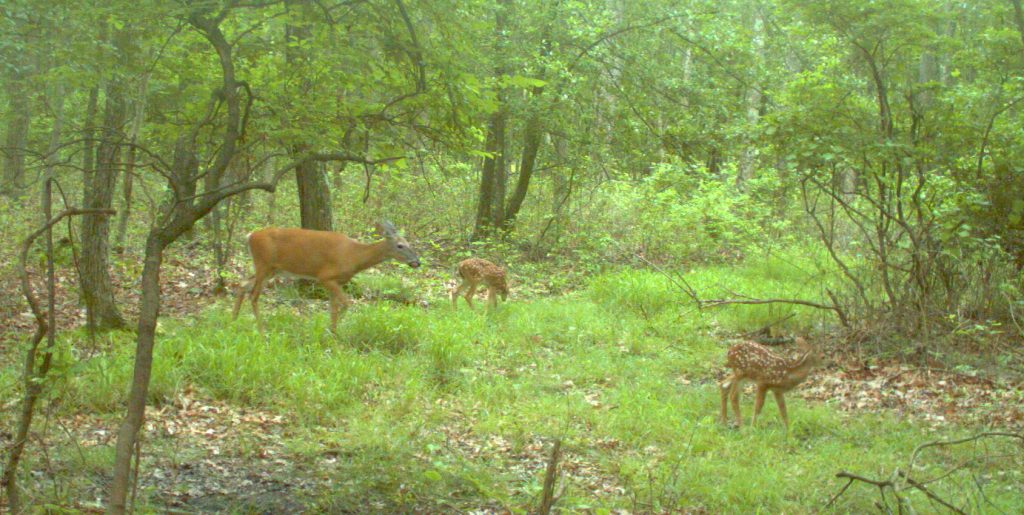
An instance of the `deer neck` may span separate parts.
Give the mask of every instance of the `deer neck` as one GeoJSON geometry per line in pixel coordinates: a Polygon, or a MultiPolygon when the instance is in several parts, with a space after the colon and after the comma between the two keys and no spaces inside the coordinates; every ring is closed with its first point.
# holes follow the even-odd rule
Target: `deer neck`
{"type": "Polygon", "coordinates": [[[816,365],[811,358],[811,352],[803,353],[799,358],[795,359],[790,366],[793,376],[799,378],[801,381],[809,375],[816,365]]]}
{"type": "Polygon", "coordinates": [[[390,257],[389,252],[389,244],[387,240],[383,240],[378,242],[370,244],[355,242],[354,254],[354,267],[356,273],[375,266],[386,260],[390,257]]]}

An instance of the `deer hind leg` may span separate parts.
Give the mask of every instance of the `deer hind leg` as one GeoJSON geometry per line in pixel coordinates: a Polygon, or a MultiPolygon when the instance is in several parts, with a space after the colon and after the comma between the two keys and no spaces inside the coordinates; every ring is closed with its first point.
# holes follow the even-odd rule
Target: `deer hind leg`
{"type": "Polygon", "coordinates": [[[751,424],[752,426],[756,425],[757,419],[763,407],[767,390],[767,387],[760,384],[758,384],[756,388],[756,393],[753,417],[751,424]]]}
{"type": "Polygon", "coordinates": [[[774,396],[779,409],[780,415],[783,421],[786,432],[788,433],[788,418],[787,411],[784,399],[784,392],[780,391],[773,391],[774,396]]]}
{"type": "MultiPolygon", "coordinates": [[[[257,272],[252,281],[252,286],[249,293],[252,309],[259,333],[263,336],[264,332],[263,325],[259,313],[258,302],[264,283],[272,274],[260,271],[257,272]]],[[[240,304],[242,300],[238,300],[238,304],[240,304]]]]}
{"type": "Polygon", "coordinates": [[[251,290],[254,281],[254,277],[248,280],[247,282],[240,286],[237,292],[232,314],[232,319],[236,320],[239,314],[241,306],[246,296],[251,290]]]}

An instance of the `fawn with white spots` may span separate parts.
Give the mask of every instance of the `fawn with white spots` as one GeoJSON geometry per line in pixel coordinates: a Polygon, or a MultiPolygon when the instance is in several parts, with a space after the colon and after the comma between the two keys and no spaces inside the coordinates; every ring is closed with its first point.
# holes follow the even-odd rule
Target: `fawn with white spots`
{"type": "Polygon", "coordinates": [[[489,261],[479,258],[470,258],[457,263],[456,274],[461,281],[457,287],[451,290],[450,295],[453,307],[457,309],[457,299],[462,290],[467,290],[464,297],[471,308],[473,307],[472,298],[480,284],[484,284],[487,289],[487,300],[491,307],[497,308],[497,296],[500,295],[503,301],[507,300],[508,290],[506,272],[503,268],[489,261]]]}
{"type": "Polygon", "coordinates": [[[788,358],[776,353],[764,346],[753,342],[743,342],[731,346],[727,354],[726,367],[733,370],[730,376],[720,384],[721,402],[721,423],[727,423],[729,401],[731,401],[737,426],[742,424],[739,402],[740,385],[743,380],[750,380],[756,384],[756,394],[754,412],[751,424],[755,424],[763,406],[767,390],[772,390],[784,425],[788,433],[788,417],[783,394],[803,382],[813,370],[821,364],[821,356],[817,349],[810,346],[803,338],[797,337],[796,344],[802,350],[796,358],[788,358]]]}

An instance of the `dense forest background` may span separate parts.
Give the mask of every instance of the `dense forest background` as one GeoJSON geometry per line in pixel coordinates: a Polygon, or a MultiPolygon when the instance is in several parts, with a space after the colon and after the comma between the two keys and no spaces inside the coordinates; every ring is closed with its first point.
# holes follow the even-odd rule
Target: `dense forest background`
{"type": "MultiPolygon", "coordinates": [[[[727,332],[812,333],[834,342],[834,350],[936,368],[988,363],[1011,375],[1020,373],[1024,293],[1024,17],[1020,0],[832,0],[468,1],[432,0],[235,0],[100,2],[8,0],[0,4],[0,241],[5,380],[22,405],[28,425],[4,439],[10,457],[23,452],[37,400],[63,398],[45,379],[58,346],[55,328],[71,330],[70,343],[104,353],[96,337],[119,328],[125,371],[104,410],[128,412],[117,433],[109,506],[124,511],[145,405],[161,396],[150,389],[159,314],[192,315],[233,289],[251,272],[244,234],[270,225],[341,231],[368,242],[375,221],[391,219],[423,256],[424,273],[389,268],[403,279],[371,278],[355,285],[357,297],[396,299],[415,308],[445,304],[445,283],[456,260],[477,254],[506,266],[513,277],[513,300],[554,297],[584,290],[634,307],[644,337],[668,338],[680,318],[659,320],[642,285],[656,282],[657,310],[680,312],[733,308],[727,332]],[[25,286],[43,299],[27,317],[19,275],[27,263],[25,286]],[[29,247],[20,242],[60,213],[65,215],[29,247]],[[740,277],[753,269],[768,270],[777,283],[740,277]],[[56,262],[47,294],[47,254],[56,262]]],[[[465,368],[473,357],[452,358],[450,349],[430,358],[447,371],[465,368]]],[[[687,497],[652,497],[648,510],[678,509],[687,497]]],[[[14,485],[19,458],[6,459],[4,486],[14,485]]],[[[454,509],[413,500],[386,509],[454,509]]],[[[287,323],[301,324],[323,312],[312,311],[287,323]]],[[[80,371],[56,366],[65,379],[80,371]]],[[[6,488],[14,507],[17,488],[6,488]]]]}

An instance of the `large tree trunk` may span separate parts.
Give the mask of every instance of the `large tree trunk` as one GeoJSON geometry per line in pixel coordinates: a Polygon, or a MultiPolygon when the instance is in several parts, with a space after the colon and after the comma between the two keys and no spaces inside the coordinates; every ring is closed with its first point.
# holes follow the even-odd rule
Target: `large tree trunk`
{"type": "MultiPolygon", "coordinates": [[[[498,90],[498,109],[489,117],[485,149],[488,155],[484,160],[481,170],[480,185],[475,225],[472,239],[476,240],[489,236],[495,228],[501,227],[504,220],[505,211],[504,207],[506,182],[505,137],[507,117],[506,95],[503,89],[498,90]]],[[[505,57],[508,36],[506,32],[507,20],[511,4],[511,0],[500,0],[495,11],[495,38],[494,43],[495,77],[502,77],[506,74],[505,57]]]]}
{"type": "MultiPolygon", "coordinates": [[[[333,220],[330,189],[324,169],[316,162],[308,161],[297,167],[295,176],[300,207],[301,228],[319,230],[333,230],[333,220]]],[[[286,25],[286,39],[285,57],[288,67],[301,66],[306,57],[301,54],[301,47],[296,44],[308,38],[310,34],[310,28],[301,21],[286,25]]],[[[311,147],[305,143],[298,143],[291,147],[291,157],[295,158],[309,151],[311,147]]],[[[288,8],[301,11],[306,4],[295,0],[287,0],[288,8]]],[[[301,82],[303,90],[310,88],[309,81],[305,79],[301,82]]]]}
{"type": "MultiPolygon", "coordinates": [[[[330,188],[322,166],[315,162],[308,161],[296,168],[296,180],[300,204],[301,228],[320,230],[332,230],[333,223],[330,188]]],[[[295,155],[308,150],[308,146],[296,151],[295,155]]]]}
{"type": "MultiPolygon", "coordinates": [[[[81,230],[82,252],[79,264],[82,294],[86,309],[88,325],[92,330],[106,330],[127,327],[126,322],[118,310],[115,301],[109,271],[109,221],[105,216],[88,215],[83,217],[81,230]]],[[[111,209],[120,164],[119,159],[123,136],[121,131],[126,115],[124,80],[116,76],[107,83],[102,136],[97,150],[96,169],[85,186],[85,208],[111,209]]],[[[117,35],[119,51],[124,52],[123,35],[117,35]]]]}
{"type": "Polygon", "coordinates": [[[30,95],[25,82],[25,72],[13,72],[7,81],[8,113],[7,131],[3,151],[3,173],[0,185],[0,194],[13,198],[21,196],[24,191],[23,182],[25,171],[25,157],[30,120],[30,95]]]}

